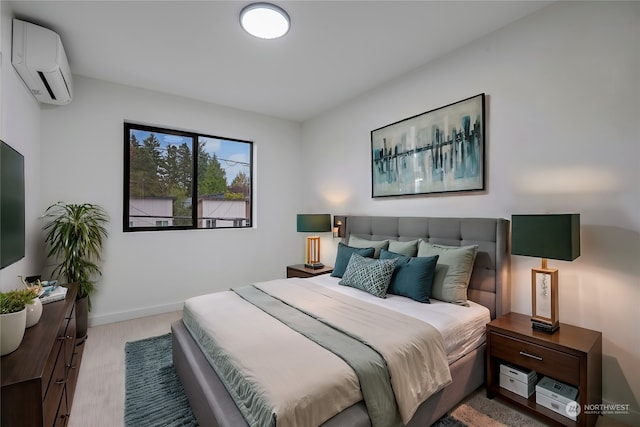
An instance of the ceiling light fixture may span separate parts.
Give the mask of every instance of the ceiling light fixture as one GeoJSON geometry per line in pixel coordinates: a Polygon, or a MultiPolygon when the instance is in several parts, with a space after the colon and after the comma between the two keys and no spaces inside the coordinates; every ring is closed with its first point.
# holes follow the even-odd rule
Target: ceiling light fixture
{"type": "Polygon", "coordinates": [[[273,4],[260,2],[262,3],[253,3],[243,8],[240,14],[240,23],[243,29],[253,36],[264,39],[275,39],[284,36],[290,30],[290,19],[285,10],[273,4]]]}

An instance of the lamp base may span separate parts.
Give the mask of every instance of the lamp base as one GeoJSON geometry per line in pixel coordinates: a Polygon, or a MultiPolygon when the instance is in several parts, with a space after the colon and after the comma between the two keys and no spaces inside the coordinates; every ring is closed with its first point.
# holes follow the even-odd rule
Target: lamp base
{"type": "Polygon", "coordinates": [[[532,325],[532,329],[536,331],[540,331],[548,334],[552,334],[556,332],[559,328],[559,323],[557,322],[554,324],[536,321],[535,319],[531,319],[532,325]]]}
{"type": "Polygon", "coordinates": [[[306,263],[304,264],[306,268],[315,269],[319,269],[324,267],[324,264],[319,262],[315,263],[306,263]]]}

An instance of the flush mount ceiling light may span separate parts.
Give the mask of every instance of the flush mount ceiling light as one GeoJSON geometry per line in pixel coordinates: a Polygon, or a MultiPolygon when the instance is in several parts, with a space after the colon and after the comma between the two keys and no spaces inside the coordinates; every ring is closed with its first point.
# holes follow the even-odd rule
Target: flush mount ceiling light
{"type": "Polygon", "coordinates": [[[253,3],[243,8],[240,14],[240,23],[243,29],[253,36],[264,39],[275,39],[283,36],[290,30],[290,19],[288,14],[281,8],[273,4],[260,2],[262,3],[253,3]]]}

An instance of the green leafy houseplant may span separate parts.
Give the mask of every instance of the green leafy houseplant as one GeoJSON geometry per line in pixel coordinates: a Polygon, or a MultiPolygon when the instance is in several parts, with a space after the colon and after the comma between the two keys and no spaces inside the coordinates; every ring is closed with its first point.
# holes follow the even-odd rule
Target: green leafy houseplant
{"type": "Polygon", "coordinates": [[[61,275],[65,277],[68,283],[78,283],[78,298],[87,297],[88,306],[90,311],[91,305],[90,295],[95,291],[95,277],[102,275],[100,264],[104,242],[108,234],[105,226],[109,221],[107,214],[100,206],[88,203],[80,204],[67,204],[59,202],[48,207],[44,216],[46,222],[43,228],[46,233],[45,239],[49,246],[47,256],[55,258],[60,262],[53,271],[53,276],[61,275]]]}
{"type": "Polygon", "coordinates": [[[32,289],[24,289],[22,290],[13,290],[6,292],[0,293],[0,314],[6,314],[21,312],[37,295],[32,289]]]}

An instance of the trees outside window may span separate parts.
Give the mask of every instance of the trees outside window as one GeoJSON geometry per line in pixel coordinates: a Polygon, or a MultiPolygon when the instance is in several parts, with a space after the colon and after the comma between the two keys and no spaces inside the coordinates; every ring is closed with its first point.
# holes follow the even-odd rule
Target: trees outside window
{"type": "Polygon", "coordinates": [[[246,228],[252,226],[252,190],[253,142],[135,124],[125,122],[124,129],[125,148],[124,171],[124,231],[185,229],[198,228],[246,228]]]}

